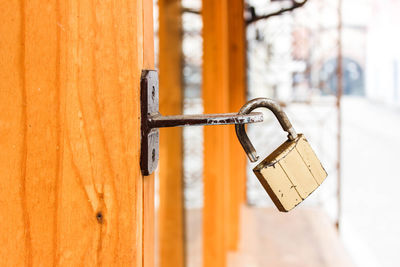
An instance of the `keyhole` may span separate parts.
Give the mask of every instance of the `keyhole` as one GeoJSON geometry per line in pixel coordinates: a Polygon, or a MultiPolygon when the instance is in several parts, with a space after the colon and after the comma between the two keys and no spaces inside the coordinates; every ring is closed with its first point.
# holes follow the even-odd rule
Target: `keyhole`
{"type": "Polygon", "coordinates": [[[155,159],[155,149],[153,149],[152,152],[152,160],[154,163],[155,159]]]}
{"type": "Polygon", "coordinates": [[[152,89],[152,99],[154,103],[155,95],[155,87],[153,84],[152,89]]]}

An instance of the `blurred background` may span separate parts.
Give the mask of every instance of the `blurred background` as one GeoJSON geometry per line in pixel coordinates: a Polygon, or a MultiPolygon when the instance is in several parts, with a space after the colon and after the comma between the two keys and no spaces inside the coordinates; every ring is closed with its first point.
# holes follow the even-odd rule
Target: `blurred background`
{"type": "MultiPolygon", "coordinates": [[[[247,174],[245,178],[245,202],[240,206],[238,246],[227,251],[227,266],[400,266],[397,253],[400,249],[400,212],[397,188],[400,184],[398,171],[400,140],[400,36],[397,31],[400,24],[400,1],[392,0],[298,0],[245,0],[243,4],[243,16],[236,19],[245,21],[246,98],[269,97],[278,100],[284,108],[297,131],[305,134],[329,174],[322,186],[292,212],[285,214],[279,213],[253,173],[253,165],[247,161],[247,174]]],[[[202,127],[183,128],[182,175],[182,227],[183,265],[192,267],[204,265],[203,223],[204,191],[204,136],[202,127]]],[[[181,41],[182,107],[184,114],[204,113],[203,84],[203,24],[201,0],[180,0],[181,41]]],[[[265,122],[248,126],[249,135],[261,157],[265,157],[285,140],[285,134],[269,111],[259,110],[264,113],[265,122]]],[[[156,235],[157,266],[171,266],[163,263],[162,245],[165,240],[159,237],[164,228],[157,228],[156,235]]],[[[159,1],[154,1],[156,43],[159,35],[159,1]]],[[[162,207],[163,198],[156,196],[156,209],[162,207]]],[[[156,183],[156,193],[160,193],[160,183],[156,183]]],[[[161,94],[163,77],[160,70],[161,94]]],[[[160,47],[156,44],[156,55],[160,47]]]]}

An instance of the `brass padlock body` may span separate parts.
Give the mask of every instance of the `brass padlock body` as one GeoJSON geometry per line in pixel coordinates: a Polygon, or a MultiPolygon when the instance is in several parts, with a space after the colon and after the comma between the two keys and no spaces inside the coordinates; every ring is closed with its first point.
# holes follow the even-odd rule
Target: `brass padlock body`
{"type": "Polygon", "coordinates": [[[303,134],[298,134],[296,140],[288,140],[279,147],[253,169],[253,171],[279,210],[285,212],[289,211],[299,204],[315,190],[327,177],[327,173],[318,159],[307,140],[303,134]]]}

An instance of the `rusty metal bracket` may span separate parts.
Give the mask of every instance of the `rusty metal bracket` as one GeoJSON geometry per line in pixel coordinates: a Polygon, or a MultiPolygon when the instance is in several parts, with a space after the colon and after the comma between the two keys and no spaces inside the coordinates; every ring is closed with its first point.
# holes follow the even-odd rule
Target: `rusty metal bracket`
{"type": "Polygon", "coordinates": [[[158,73],[154,70],[143,70],[141,77],[141,153],[140,162],[141,170],[143,175],[150,175],[157,167],[159,156],[159,128],[166,127],[193,126],[225,125],[228,124],[245,124],[259,122],[263,122],[263,117],[262,113],[255,112],[247,114],[228,113],[220,114],[177,115],[171,116],[162,116],[159,111],[159,93],[158,73]]]}

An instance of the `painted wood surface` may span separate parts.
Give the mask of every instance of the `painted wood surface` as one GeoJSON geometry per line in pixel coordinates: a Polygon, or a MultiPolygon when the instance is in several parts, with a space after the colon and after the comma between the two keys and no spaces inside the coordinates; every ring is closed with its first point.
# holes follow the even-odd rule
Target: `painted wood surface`
{"type": "Polygon", "coordinates": [[[320,186],[327,176],[326,172],[309,143],[303,134],[298,134],[296,140],[287,140],[254,168],[253,170],[260,182],[268,193],[272,200],[279,210],[285,212],[289,211],[298,205],[320,186]]]}
{"type": "Polygon", "coordinates": [[[0,165],[0,216],[2,223],[0,230],[0,266],[95,266],[152,266],[153,252],[153,177],[141,177],[139,165],[140,124],[139,87],[140,76],[142,67],[153,68],[152,1],[46,1],[19,1],[9,0],[0,3],[0,165]]]}
{"type": "MultiPolygon", "coordinates": [[[[209,127],[204,127],[204,197],[203,220],[203,266],[208,267],[212,266],[221,267],[226,265],[227,238],[229,231],[228,223],[229,213],[229,188],[230,177],[229,152],[230,154],[229,145],[230,141],[229,136],[230,126],[211,126],[209,127]]],[[[228,0],[215,1],[211,0],[203,0],[202,12],[203,22],[203,95],[204,113],[223,113],[229,110],[229,102],[228,41],[227,10],[228,0]]]]}
{"type": "MultiPolygon", "coordinates": [[[[160,201],[158,217],[159,226],[158,230],[159,260],[161,267],[183,267],[185,262],[184,231],[183,176],[183,159],[182,128],[178,127],[174,128],[165,128],[160,130],[160,152],[159,175],[159,193],[160,201]]],[[[165,115],[178,114],[182,114],[182,50],[181,6],[179,0],[159,0],[159,67],[160,89],[160,112],[165,115]]]]}

